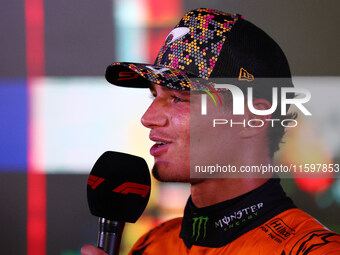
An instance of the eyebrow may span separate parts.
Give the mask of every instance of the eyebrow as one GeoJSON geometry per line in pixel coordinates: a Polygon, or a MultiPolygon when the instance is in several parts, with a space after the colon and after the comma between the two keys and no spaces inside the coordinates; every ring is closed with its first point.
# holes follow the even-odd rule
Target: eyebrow
{"type": "Polygon", "coordinates": [[[190,96],[190,91],[186,90],[174,90],[186,96],[190,96]]]}

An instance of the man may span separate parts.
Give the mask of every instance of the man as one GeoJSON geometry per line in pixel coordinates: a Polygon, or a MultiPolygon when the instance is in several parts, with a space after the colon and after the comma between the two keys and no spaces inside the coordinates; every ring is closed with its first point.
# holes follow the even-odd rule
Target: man
{"type": "MultiPolygon", "coordinates": [[[[168,36],[153,65],[129,63],[115,63],[107,68],[106,77],[109,82],[121,86],[150,88],[155,99],[141,119],[142,124],[150,130],[150,139],[156,143],[149,151],[155,160],[153,174],[158,180],[168,182],[189,182],[191,186],[191,194],[184,211],[184,217],[168,221],[153,229],[140,238],[133,248],[130,254],[340,254],[340,236],[328,230],[313,218],[296,207],[283,191],[277,178],[271,178],[272,174],[258,177],[257,173],[245,175],[238,170],[245,166],[272,165],[272,158],[284,133],[284,127],[274,124],[268,120],[286,117],[280,115],[280,106],[275,112],[269,113],[274,101],[272,93],[274,87],[292,87],[288,63],[280,47],[263,31],[239,15],[232,15],[209,9],[202,8],[188,12],[168,36]],[[243,114],[234,114],[235,105],[231,92],[236,91],[234,87],[214,89],[219,82],[232,84],[243,92],[249,93],[248,87],[254,88],[252,104],[253,109],[247,104],[243,104],[243,114]],[[227,165],[235,167],[238,175],[224,175],[221,171],[216,174],[196,167],[207,165],[227,165]],[[221,105],[214,104],[212,100],[207,100],[207,109],[202,108],[202,92],[217,96],[221,105]],[[232,125],[212,125],[212,120],[225,120],[232,125]],[[255,110],[268,112],[268,114],[254,114],[255,110]],[[226,78],[230,80],[216,80],[212,78],[226,78]],[[280,83],[273,82],[280,78],[280,83]]],[[[94,246],[88,245],[83,247],[82,254],[105,254],[94,246]]]]}

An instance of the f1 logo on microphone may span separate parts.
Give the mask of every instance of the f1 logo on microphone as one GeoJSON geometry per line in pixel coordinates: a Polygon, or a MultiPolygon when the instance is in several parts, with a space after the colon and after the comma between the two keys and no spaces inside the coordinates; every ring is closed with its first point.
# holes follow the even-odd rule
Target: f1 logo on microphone
{"type": "Polygon", "coordinates": [[[150,190],[150,186],[147,185],[134,183],[130,182],[125,182],[127,183],[124,183],[113,190],[111,191],[118,193],[127,194],[131,193],[138,194],[142,197],[145,198],[149,192],[150,190]]]}
{"type": "Polygon", "coordinates": [[[91,186],[90,187],[93,189],[96,189],[98,186],[100,184],[106,179],[102,178],[92,175],[89,175],[88,181],[87,184],[91,186]]]}

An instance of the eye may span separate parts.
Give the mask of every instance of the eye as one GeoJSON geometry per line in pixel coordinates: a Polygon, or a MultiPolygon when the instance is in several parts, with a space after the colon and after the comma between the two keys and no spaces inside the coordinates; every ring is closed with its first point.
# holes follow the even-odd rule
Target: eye
{"type": "Polygon", "coordinates": [[[171,99],[172,97],[171,102],[175,103],[184,102],[185,100],[184,99],[174,95],[173,96],[172,94],[171,99]]]}

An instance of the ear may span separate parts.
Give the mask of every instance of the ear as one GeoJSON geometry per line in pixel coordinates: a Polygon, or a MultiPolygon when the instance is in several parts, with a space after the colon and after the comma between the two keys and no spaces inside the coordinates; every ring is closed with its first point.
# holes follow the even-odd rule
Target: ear
{"type": "MultiPolygon", "coordinates": [[[[271,120],[270,122],[271,114],[263,115],[258,115],[251,112],[247,105],[245,105],[245,112],[244,116],[246,123],[245,127],[241,130],[240,134],[242,138],[247,138],[257,136],[262,134],[266,134],[268,126],[269,125],[271,125],[271,120]]],[[[258,99],[254,99],[253,102],[253,107],[258,110],[267,110],[271,108],[271,104],[265,99],[260,98],[258,99]]]]}

